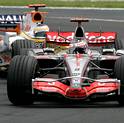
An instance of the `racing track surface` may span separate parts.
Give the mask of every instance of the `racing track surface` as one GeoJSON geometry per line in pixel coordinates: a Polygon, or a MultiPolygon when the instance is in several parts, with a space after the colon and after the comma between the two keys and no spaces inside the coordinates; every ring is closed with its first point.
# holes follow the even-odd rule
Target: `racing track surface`
{"type": "MultiPolygon", "coordinates": [[[[59,102],[47,100],[43,100],[45,101],[38,103],[33,104],[35,105],[24,107],[16,107],[11,104],[8,100],[6,90],[6,78],[0,78],[0,123],[53,123],[123,123],[124,121],[124,108],[122,107],[118,107],[118,106],[117,102],[110,102],[88,103],[80,103],[76,104],[64,102],[59,102]]],[[[46,21],[49,25],[51,30],[57,30],[60,25],[61,29],[61,30],[70,31],[76,26],[69,22],[69,18],[75,16],[80,15],[88,17],[92,19],[104,19],[106,20],[92,21],[91,22],[91,23],[85,25],[86,31],[98,31],[101,24],[102,31],[117,31],[120,35],[121,39],[124,39],[124,21],[123,23],[124,17],[124,10],[113,11],[109,11],[103,10],[105,11],[97,10],[49,10],[48,8],[49,14],[46,21]],[[114,19],[114,21],[112,20],[110,19],[114,19]]],[[[0,7],[0,13],[4,13],[5,14],[9,12],[10,13],[15,13],[19,12],[20,13],[27,10],[15,9],[1,9],[0,7]]]]}

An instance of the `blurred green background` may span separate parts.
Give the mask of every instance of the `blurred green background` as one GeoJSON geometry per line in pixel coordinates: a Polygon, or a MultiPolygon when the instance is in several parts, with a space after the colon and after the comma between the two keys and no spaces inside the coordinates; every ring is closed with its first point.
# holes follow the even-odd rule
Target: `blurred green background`
{"type": "Polygon", "coordinates": [[[55,7],[53,6],[58,7],[100,7],[105,8],[103,7],[108,8],[124,8],[124,0],[0,0],[0,6],[25,6],[29,4],[39,3],[43,3],[47,4],[48,7],[55,7]]]}

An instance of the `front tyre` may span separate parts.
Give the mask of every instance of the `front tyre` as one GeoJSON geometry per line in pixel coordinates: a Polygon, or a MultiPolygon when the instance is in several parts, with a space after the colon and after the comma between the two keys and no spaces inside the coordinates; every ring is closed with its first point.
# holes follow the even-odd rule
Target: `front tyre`
{"type": "Polygon", "coordinates": [[[32,80],[35,76],[38,64],[37,65],[37,61],[34,57],[26,56],[18,56],[18,55],[14,57],[11,62],[10,65],[8,72],[7,85],[7,92],[9,100],[15,105],[28,105],[33,103],[32,86],[32,80]]]}
{"type": "Polygon", "coordinates": [[[120,86],[121,84],[120,89],[120,95],[118,97],[118,101],[121,106],[124,106],[124,56],[120,57],[120,58],[116,60],[115,65],[114,72],[115,70],[115,76],[119,81],[120,79],[120,86]]]}

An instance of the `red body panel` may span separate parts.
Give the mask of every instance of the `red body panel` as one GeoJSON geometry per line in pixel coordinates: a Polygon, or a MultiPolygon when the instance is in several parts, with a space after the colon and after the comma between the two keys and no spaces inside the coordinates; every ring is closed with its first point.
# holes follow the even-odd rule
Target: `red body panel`
{"type": "MultiPolygon", "coordinates": [[[[88,43],[92,43],[90,44],[94,43],[92,44],[99,43],[113,43],[115,41],[116,37],[116,32],[100,32],[102,33],[98,32],[87,32],[86,31],[85,36],[88,41],[88,43]]],[[[61,35],[62,37],[61,37],[59,36],[58,37],[58,32],[47,32],[47,41],[54,42],[62,42],[60,43],[64,42],[67,42],[68,43],[72,41],[74,37],[74,32],[60,32],[59,35],[61,35]],[[66,41],[65,40],[64,38],[61,38],[64,37],[67,39],[66,41]]]]}
{"type": "Polygon", "coordinates": [[[66,97],[70,98],[79,99],[83,99],[93,94],[98,93],[110,93],[114,91],[119,90],[120,86],[118,82],[117,83],[115,82],[103,82],[105,83],[101,82],[103,83],[99,82],[93,82],[90,86],[86,86],[81,88],[73,88],[70,86],[68,86],[58,81],[54,82],[48,82],[34,81],[32,86],[34,87],[32,88],[43,92],[49,92],[47,93],[51,92],[58,93],[66,97]]]}

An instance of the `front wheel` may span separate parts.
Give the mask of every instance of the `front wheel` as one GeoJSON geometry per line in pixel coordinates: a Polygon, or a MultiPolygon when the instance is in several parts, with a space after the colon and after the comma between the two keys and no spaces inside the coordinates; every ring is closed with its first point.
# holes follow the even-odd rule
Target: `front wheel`
{"type": "Polygon", "coordinates": [[[18,55],[14,57],[11,62],[9,68],[8,72],[7,85],[7,92],[9,100],[15,105],[28,105],[33,103],[32,86],[32,80],[35,76],[38,66],[37,61],[34,57],[26,56],[18,56],[18,55]]]}
{"type": "Polygon", "coordinates": [[[115,76],[119,81],[120,79],[120,95],[118,97],[118,101],[121,106],[123,105],[124,107],[124,56],[120,57],[120,58],[116,60],[115,65],[114,72],[115,70],[115,76]]]}

